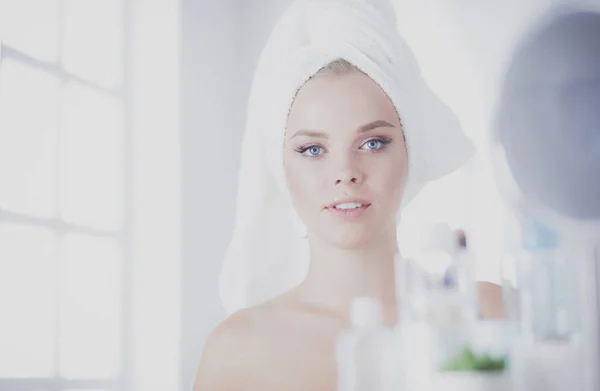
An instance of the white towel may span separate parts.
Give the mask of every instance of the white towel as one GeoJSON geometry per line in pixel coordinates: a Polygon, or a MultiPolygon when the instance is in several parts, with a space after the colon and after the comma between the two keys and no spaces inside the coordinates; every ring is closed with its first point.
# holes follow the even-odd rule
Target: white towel
{"type": "Polygon", "coordinates": [[[387,0],[296,0],[288,8],[275,26],[260,57],[250,94],[242,153],[233,237],[226,252],[220,279],[220,295],[228,313],[257,304],[269,299],[301,282],[308,268],[308,252],[304,227],[293,210],[285,180],[282,153],[287,116],[296,92],[308,79],[333,60],[343,57],[371,77],[386,92],[398,111],[405,132],[409,161],[408,180],[402,204],[403,208],[429,181],[453,172],[475,153],[472,144],[465,136],[454,113],[434,95],[421,76],[415,58],[397,30],[394,9],[387,0]]]}

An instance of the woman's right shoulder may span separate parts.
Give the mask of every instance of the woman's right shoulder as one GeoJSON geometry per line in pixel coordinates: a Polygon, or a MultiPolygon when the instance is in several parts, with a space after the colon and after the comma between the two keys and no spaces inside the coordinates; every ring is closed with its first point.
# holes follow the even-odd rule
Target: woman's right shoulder
{"type": "Polygon", "coordinates": [[[207,340],[207,348],[211,345],[224,345],[229,346],[231,341],[240,342],[238,339],[245,340],[255,332],[257,327],[257,316],[258,308],[246,308],[238,311],[230,315],[221,322],[210,334],[207,340]]]}
{"type": "Polygon", "coordinates": [[[261,311],[258,307],[241,310],[229,316],[212,331],[206,341],[194,381],[194,391],[210,391],[241,390],[247,381],[247,375],[252,372],[253,362],[259,346],[258,340],[260,333],[259,320],[261,311]]]}

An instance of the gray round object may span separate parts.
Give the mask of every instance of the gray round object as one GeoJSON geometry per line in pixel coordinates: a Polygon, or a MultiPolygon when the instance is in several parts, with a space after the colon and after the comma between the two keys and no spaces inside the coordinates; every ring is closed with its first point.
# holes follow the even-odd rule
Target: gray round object
{"type": "Polygon", "coordinates": [[[496,122],[496,136],[505,152],[508,167],[522,194],[527,198],[534,199],[561,214],[577,220],[600,220],[600,14],[589,12],[564,13],[530,33],[517,48],[509,66],[502,92],[496,122]]]}

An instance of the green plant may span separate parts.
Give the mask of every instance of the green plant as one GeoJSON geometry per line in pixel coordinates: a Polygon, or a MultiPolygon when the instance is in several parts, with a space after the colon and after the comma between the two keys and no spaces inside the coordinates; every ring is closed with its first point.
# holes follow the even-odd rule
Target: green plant
{"type": "Polygon", "coordinates": [[[474,353],[470,348],[464,347],[460,353],[443,364],[440,369],[443,371],[484,371],[488,372],[493,371],[503,371],[506,366],[506,360],[504,357],[498,358],[494,358],[487,354],[483,354],[479,355],[474,353]]]}

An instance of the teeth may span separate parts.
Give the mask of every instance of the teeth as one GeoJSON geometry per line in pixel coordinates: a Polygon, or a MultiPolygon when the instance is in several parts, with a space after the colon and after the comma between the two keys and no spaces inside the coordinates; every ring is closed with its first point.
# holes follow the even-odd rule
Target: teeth
{"type": "Polygon", "coordinates": [[[357,203],[345,203],[341,204],[338,204],[334,206],[337,209],[341,209],[345,210],[359,208],[363,206],[363,204],[357,203]]]}

